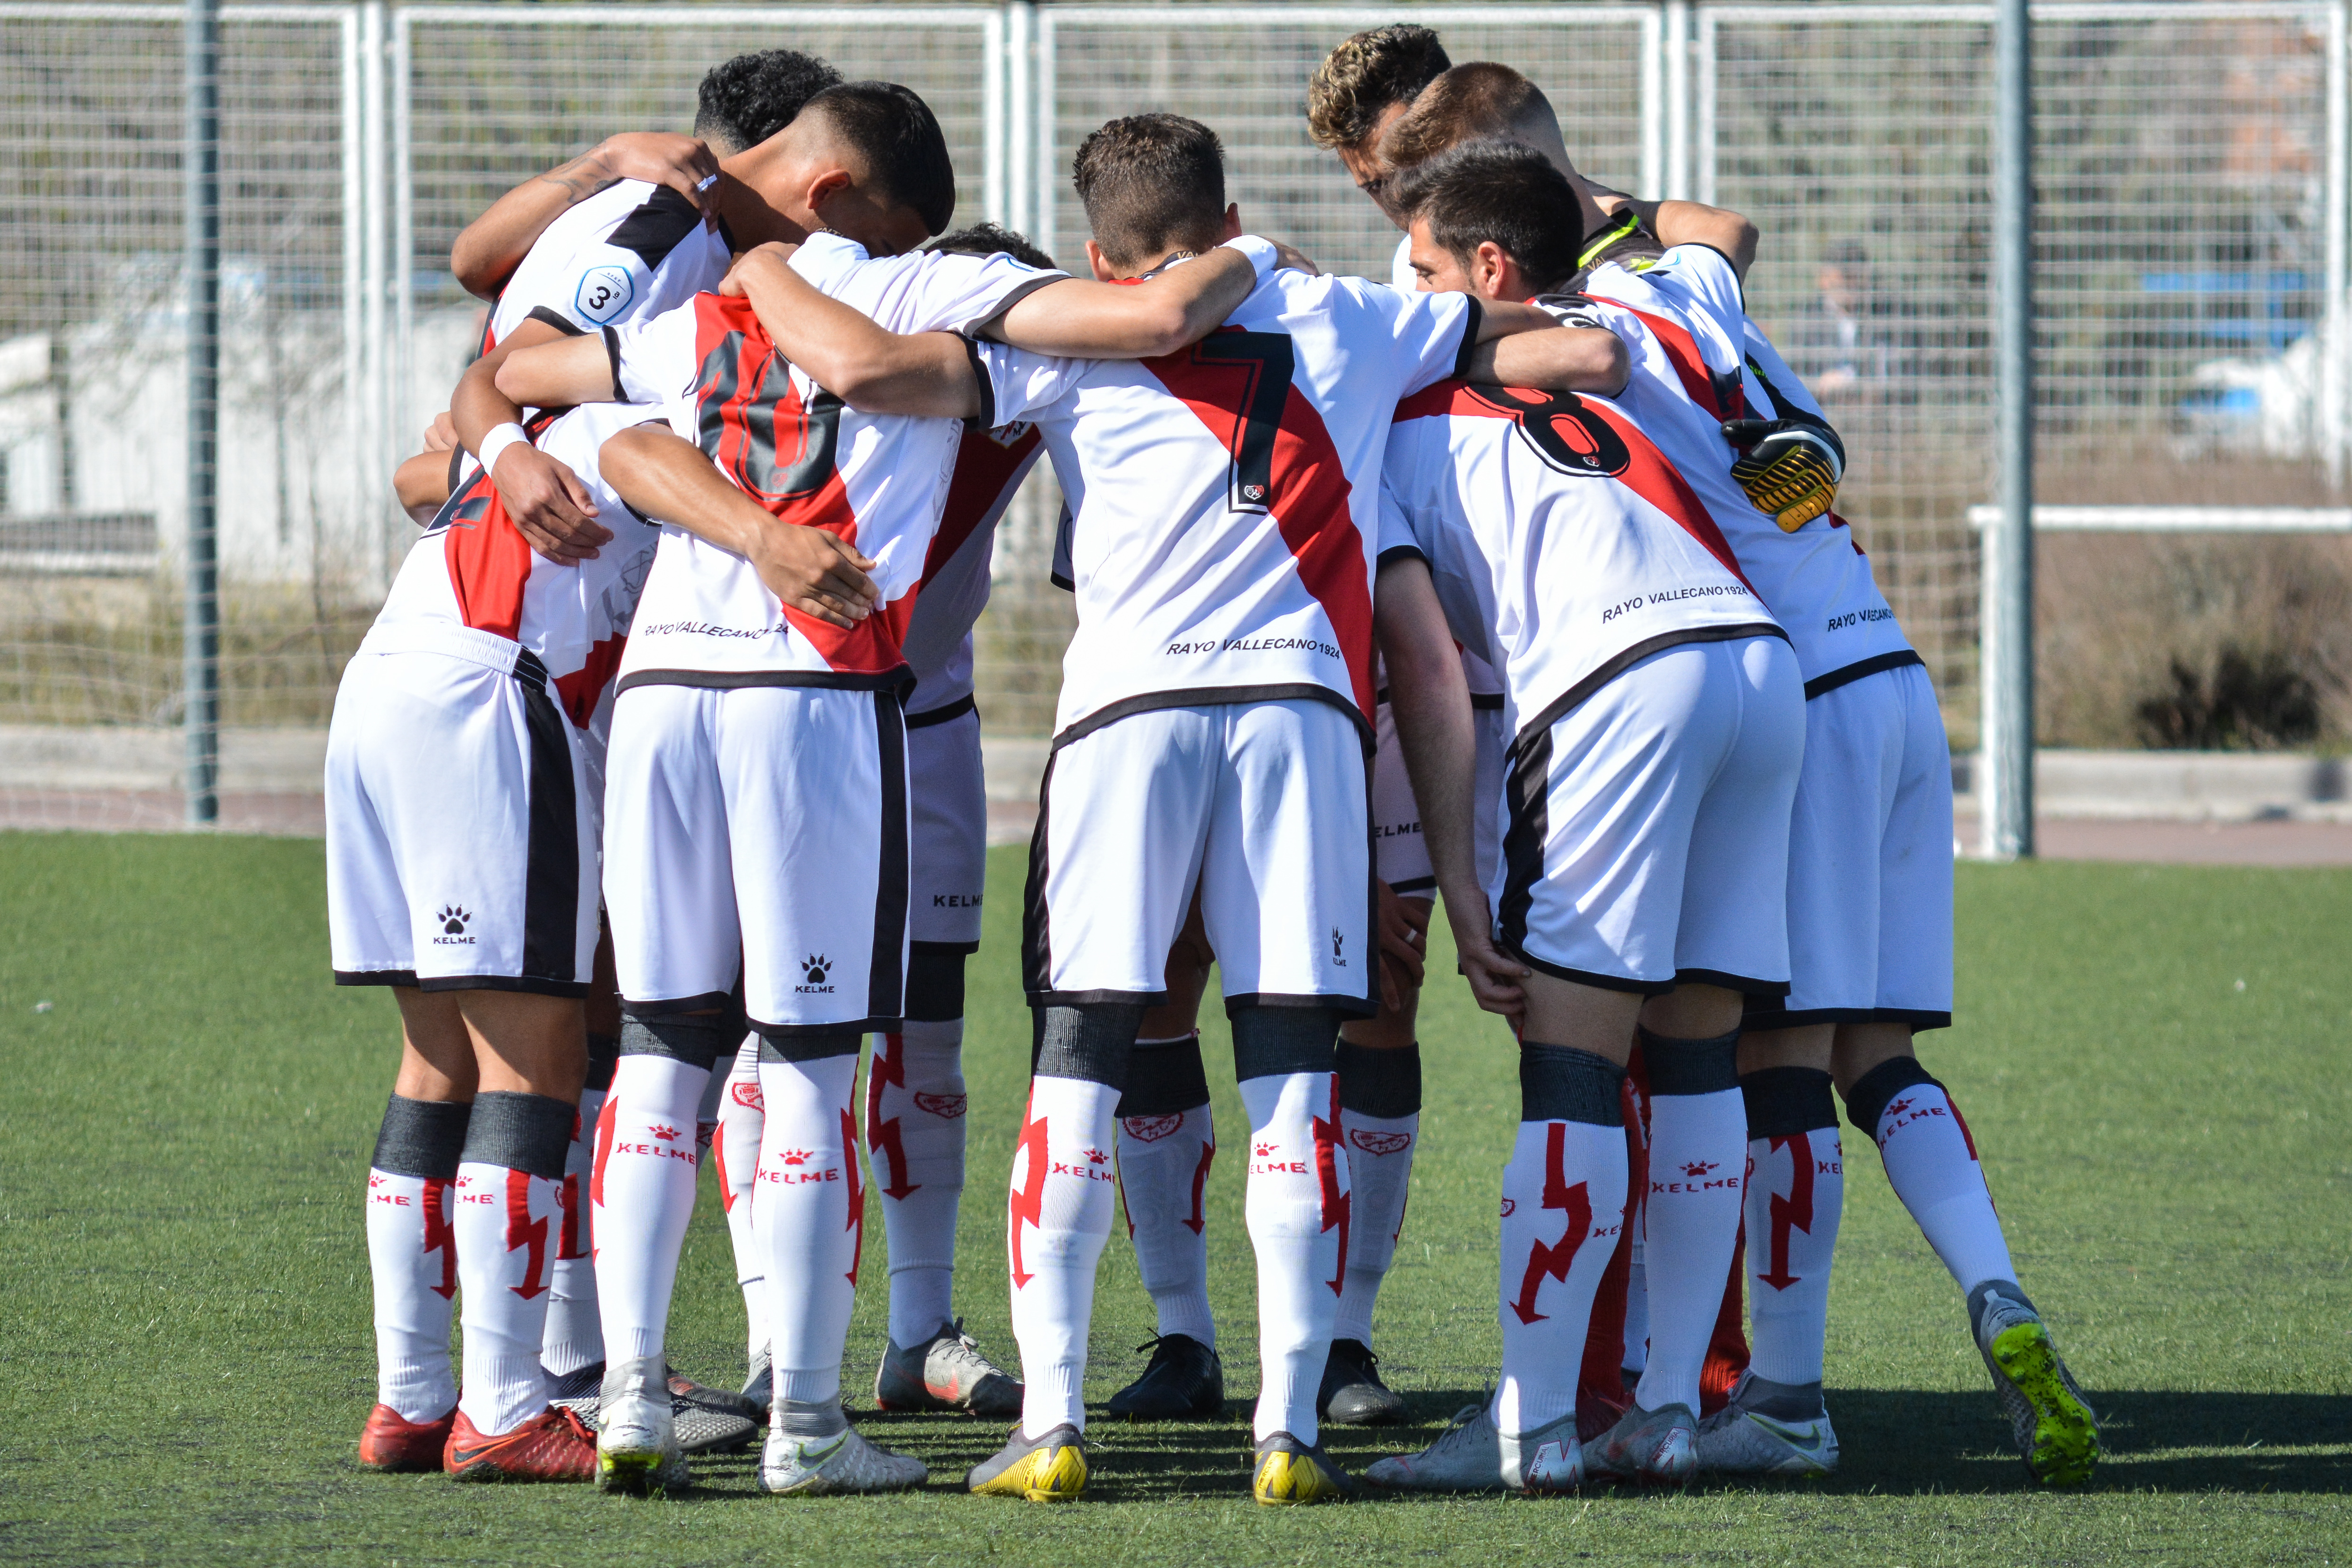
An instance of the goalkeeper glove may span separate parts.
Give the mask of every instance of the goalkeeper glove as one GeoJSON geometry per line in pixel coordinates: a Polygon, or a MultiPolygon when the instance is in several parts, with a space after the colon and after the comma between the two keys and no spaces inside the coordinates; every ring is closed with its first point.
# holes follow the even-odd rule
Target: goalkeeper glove
{"type": "Polygon", "coordinates": [[[1748,418],[1727,421],[1721,427],[1724,437],[1741,453],[1732,466],[1732,474],[1756,508],[1773,516],[1782,531],[1792,532],[1831,510],[1844,468],[1842,443],[1825,426],[1790,419],[1769,421],[1748,418]]]}

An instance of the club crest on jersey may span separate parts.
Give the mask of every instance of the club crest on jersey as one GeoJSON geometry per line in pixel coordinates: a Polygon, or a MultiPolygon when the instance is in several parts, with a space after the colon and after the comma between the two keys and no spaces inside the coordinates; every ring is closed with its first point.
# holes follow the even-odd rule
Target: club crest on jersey
{"type": "Polygon", "coordinates": [[[988,432],[987,438],[1001,447],[1008,449],[1019,444],[1034,426],[1029,421],[1014,421],[988,432]]]}
{"type": "Polygon", "coordinates": [[[1401,1152],[1411,1145],[1412,1136],[1407,1133],[1352,1129],[1349,1134],[1349,1141],[1355,1147],[1375,1156],[1384,1156],[1401,1152]]]}
{"type": "Polygon", "coordinates": [[[575,293],[574,310],[581,317],[600,326],[607,324],[620,316],[633,303],[636,284],[626,268],[615,264],[592,268],[582,279],[575,293]]]}
{"type": "Polygon", "coordinates": [[[803,961],[804,984],[795,987],[796,994],[829,994],[835,988],[827,984],[831,964],[830,957],[821,954],[812,954],[803,961]]]}
{"type": "Polygon", "coordinates": [[[919,1110],[946,1120],[959,1119],[965,1115],[967,1108],[967,1096],[961,1094],[945,1094],[919,1090],[912,1096],[913,1101],[919,1110]]]}
{"type": "Polygon", "coordinates": [[[1147,1143],[1159,1141],[1181,1129],[1185,1117],[1181,1112],[1171,1114],[1134,1116],[1122,1119],[1121,1125],[1129,1136],[1139,1142],[1147,1143]]]}
{"type": "Polygon", "coordinates": [[[436,910],[433,918],[440,925],[443,934],[433,939],[434,945],[474,945],[476,939],[466,934],[471,913],[453,903],[445,905],[436,910]]]}
{"type": "Polygon", "coordinates": [[[737,1103],[752,1110],[763,1110],[763,1099],[757,1082],[739,1081],[731,1085],[730,1095],[737,1103]]]}

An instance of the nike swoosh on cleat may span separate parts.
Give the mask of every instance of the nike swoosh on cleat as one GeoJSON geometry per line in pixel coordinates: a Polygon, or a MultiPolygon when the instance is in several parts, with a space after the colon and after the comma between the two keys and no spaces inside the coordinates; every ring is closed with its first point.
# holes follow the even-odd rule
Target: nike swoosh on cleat
{"type": "Polygon", "coordinates": [[[1792,1427],[1759,1414],[1749,1412],[1748,1418],[1799,1453],[1810,1458],[1818,1454],[1824,1447],[1824,1439],[1818,1426],[1792,1427]]]}
{"type": "Polygon", "coordinates": [[[805,1468],[818,1468],[841,1451],[845,1445],[849,1434],[845,1432],[837,1436],[823,1448],[803,1447],[795,1458],[795,1464],[805,1468]]]}

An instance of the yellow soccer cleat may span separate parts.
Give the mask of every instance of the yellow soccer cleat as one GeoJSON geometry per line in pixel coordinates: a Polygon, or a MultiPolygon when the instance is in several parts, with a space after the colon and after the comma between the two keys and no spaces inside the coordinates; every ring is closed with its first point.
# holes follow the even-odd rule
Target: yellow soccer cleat
{"type": "Polygon", "coordinates": [[[1083,1494],[1089,1476],[1081,1444],[1081,1436],[1074,1425],[1061,1424],[1036,1438],[1026,1437],[1016,1425],[1003,1451],[970,1471],[966,1489],[973,1494],[1020,1498],[1034,1502],[1067,1502],[1083,1494]]]}
{"type": "Polygon", "coordinates": [[[1273,1435],[1256,1445],[1252,1490],[1256,1502],[1268,1506],[1299,1506],[1348,1500],[1358,1484],[1316,1446],[1301,1442],[1286,1432],[1273,1435]]]}
{"type": "Polygon", "coordinates": [[[1970,1306],[1976,1336],[2021,1458],[2034,1479],[2044,1486],[2075,1486],[2090,1479],[2102,1449],[2096,1415],[2066,1370],[2039,1314],[2012,1282],[1996,1281],[1979,1286],[1971,1294],[1970,1306]]]}

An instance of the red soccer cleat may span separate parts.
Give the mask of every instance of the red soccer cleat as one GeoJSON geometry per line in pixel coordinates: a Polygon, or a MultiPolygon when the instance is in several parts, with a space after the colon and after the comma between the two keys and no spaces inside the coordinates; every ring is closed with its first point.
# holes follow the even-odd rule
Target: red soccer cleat
{"type": "Polygon", "coordinates": [[[387,1472],[412,1472],[439,1469],[457,1415],[456,1409],[434,1422],[410,1423],[389,1406],[379,1403],[371,1411],[359,1442],[359,1459],[363,1467],[387,1472]]]}
{"type": "Polygon", "coordinates": [[[485,1437],[460,1411],[447,1438],[442,1467],[457,1480],[586,1482],[595,1478],[596,1437],[572,1411],[549,1408],[506,1434],[485,1437]]]}

